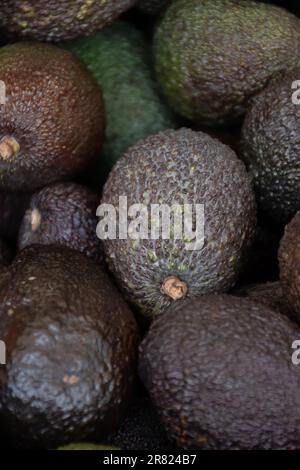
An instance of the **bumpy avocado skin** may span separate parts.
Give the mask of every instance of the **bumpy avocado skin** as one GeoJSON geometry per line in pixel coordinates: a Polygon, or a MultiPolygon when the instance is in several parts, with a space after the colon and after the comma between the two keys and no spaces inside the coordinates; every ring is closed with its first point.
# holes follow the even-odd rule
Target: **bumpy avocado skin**
{"type": "Polygon", "coordinates": [[[274,75],[293,66],[299,65],[300,35],[297,18],[287,11],[273,5],[246,0],[175,0],[167,10],[157,29],[154,40],[154,53],[157,76],[171,106],[180,114],[188,119],[210,125],[225,124],[238,120],[242,117],[252,96],[260,91],[274,75]]]}
{"type": "Polygon", "coordinates": [[[241,155],[246,163],[253,178],[258,201],[263,209],[278,222],[284,223],[288,222],[300,207],[300,165],[299,160],[300,144],[299,140],[300,124],[300,106],[293,102],[293,95],[296,91],[295,98],[300,99],[296,89],[292,89],[292,83],[299,80],[300,68],[288,72],[269,84],[254,100],[252,106],[247,112],[242,131],[241,150],[241,155]]]}
{"type": "Polygon", "coordinates": [[[104,258],[102,244],[96,234],[96,228],[98,220],[96,216],[96,211],[99,204],[100,197],[85,186],[73,183],[58,183],[44,188],[32,196],[29,207],[24,216],[20,229],[18,246],[20,250],[32,244],[63,245],[72,248],[83,253],[99,262],[104,263],[104,258]]]}
{"type": "Polygon", "coordinates": [[[300,328],[284,316],[266,307],[242,298],[237,298],[225,294],[202,297],[174,305],[163,315],[153,322],[150,331],[142,343],[140,350],[140,374],[156,405],[169,435],[176,440],[179,447],[197,449],[297,449],[300,445],[299,390],[300,382],[299,367],[292,365],[292,342],[299,338],[300,328]]]}
{"type": "MultiPolygon", "coordinates": [[[[248,248],[252,241],[255,229],[256,215],[254,196],[244,165],[229,147],[201,132],[195,132],[189,129],[181,129],[176,131],[170,130],[164,131],[140,141],[127,152],[117,163],[111,172],[103,191],[102,203],[112,204],[119,215],[119,196],[127,196],[127,208],[136,203],[145,205],[151,218],[151,204],[165,204],[170,207],[174,204],[191,204],[195,213],[195,204],[204,204],[204,245],[202,249],[189,249],[188,244],[192,240],[183,232],[181,239],[174,239],[174,231],[170,230],[170,239],[153,239],[151,229],[159,220],[151,220],[148,227],[148,239],[133,240],[128,234],[127,239],[110,239],[102,240],[109,267],[129,300],[138,306],[144,315],[153,316],[162,312],[172,301],[171,297],[161,292],[162,283],[167,277],[175,276],[186,284],[188,298],[214,291],[225,291],[231,288],[235,283],[248,248]]],[[[174,218],[171,218],[171,229],[174,228],[174,218]]]]}
{"type": "Polygon", "coordinates": [[[46,2],[43,0],[12,0],[8,1],[2,2],[0,14],[0,25],[3,31],[12,37],[17,37],[34,39],[42,41],[49,41],[54,42],[88,35],[110,23],[120,15],[134,5],[137,0],[50,0],[46,2]]]}
{"type": "Polygon", "coordinates": [[[0,139],[9,136],[14,138],[20,147],[18,151],[8,158],[0,156],[0,190],[23,191],[31,191],[50,183],[71,177],[85,167],[89,161],[100,152],[104,131],[104,107],[100,87],[81,61],[71,53],[55,46],[46,44],[25,42],[6,46],[0,49],[0,79],[6,86],[6,104],[0,107],[0,139]]]}
{"type": "Polygon", "coordinates": [[[0,276],[0,337],[6,343],[7,363],[0,371],[0,407],[3,426],[15,445],[34,447],[54,448],[65,443],[99,439],[116,429],[124,410],[131,398],[135,372],[137,337],[137,327],[132,314],[107,276],[97,264],[80,253],[64,247],[42,246],[33,246],[24,249],[12,264],[3,282],[0,276]]]}
{"type": "Polygon", "coordinates": [[[160,96],[158,87],[153,74],[150,57],[150,51],[141,32],[127,23],[119,21],[95,35],[88,38],[79,40],[66,46],[83,60],[94,75],[101,86],[105,102],[107,120],[106,133],[106,139],[103,147],[102,156],[110,169],[128,148],[140,139],[164,129],[178,127],[177,123],[172,113],[167,107],[160,96]]]}
{"type": "Polygon", "coordinates": [[[300,269],[299,271],[300,263],[300,212],[298,211],[292,220],[285,228],[285,232],[280,244],[279,253],[280,278],[283,290],[289,304],[297,319],[300,320],[300,269]]]}

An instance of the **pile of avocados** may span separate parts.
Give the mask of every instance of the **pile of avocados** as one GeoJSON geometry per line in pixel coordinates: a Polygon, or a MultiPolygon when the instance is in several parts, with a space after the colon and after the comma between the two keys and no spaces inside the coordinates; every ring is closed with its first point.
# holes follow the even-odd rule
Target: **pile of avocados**
{"type": "Polygon", "coordinates": [[[296,1],[222,0],[14,0],[3,2],[0,12],[0,340],[5,357],[0,357],[0,439],[9,449],[173,452],[177,450],[300,450],[300,363],[300,300],[300,8],[296,1]]]}

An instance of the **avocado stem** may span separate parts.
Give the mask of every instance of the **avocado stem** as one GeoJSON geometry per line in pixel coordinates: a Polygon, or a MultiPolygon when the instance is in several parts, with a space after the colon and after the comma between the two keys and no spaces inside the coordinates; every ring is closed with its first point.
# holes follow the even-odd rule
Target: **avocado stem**
{"type": "Polygon", "coordinates": [[[20,148],[19,144],[15,138],[11,136],[4,136],[0,141],[0,157],[4,160],[8,160],[10,159],[19,152],[20,148]]]}
{"type": "Polygon", "coordinates": [[[168,295],[171,299],[176,300],[178,300],[186,296],[188,289],[188,288],[185,282],[181,281],[178,277],[174,276],[167,276],[163,281],[161,287],[161,292],[164,294],[168,295]]]}

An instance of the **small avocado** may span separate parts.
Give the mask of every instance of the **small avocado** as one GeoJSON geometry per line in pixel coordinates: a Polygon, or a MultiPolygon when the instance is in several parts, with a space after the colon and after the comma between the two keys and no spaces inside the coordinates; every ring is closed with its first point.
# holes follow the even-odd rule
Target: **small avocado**
{"type": "Polygon", "coordinates": [[[0,13],[0,27],[8,36],[13,38],[17,37],[35,39],[42,41],[49,41],[53,42],[70,39],[86,35],[89,35],[115,20],[115,19],[135,4],[136,0],[48,0],[46,3],[45,0],[9,0],[2,3],[0,13]]]}
{"type": "Polygon", "coordinates": [[[151,51],[140,31],[125,21],[119,21],[95,35],[65,45],[85,63],[96,78],[102,89],[105,102],[107,123],[106,130],[106,139],[104,143],[101,158],[110,169],[129,147],[134,144],[140,139],[165,129],[178,127],[177,121],[160,96],[160,91],[155,79],[151,61],[151,51]]]}
{"type": "Polygon", "coordinates": [[[32,196],[29,207],[25,214],[20,228],[18,245],[20,250],[31,244],[64,245],[84,253],[97,261],[104,262],[102,244],[96,234],[97,219],[96,214],[97,207],[100,199],[97,194],[82,185],[71,183],[57,183],[44,188],[32,196]]]}
{"type": "Polygon", "coordinates": [[[80,61],[71,53],[55,46],[38,43],[17,43],[0,48],[0,80],[5,86],[6,101],[0,108],[0,191],[32,191],[48,184],[70,177],[82,169],[100,151],[104,133],[104,110],[101,89],[92,75],[80,61]]]}
{"type": "Polygon", "coordinates": [[[148,397],[140,397],[130,406],[117,432],[109,438],[109,442],[127,451],[132,450],[160,451],[171,450],[175,448],[169,440],[165,431],[160,421],[155,408],[148,397]]]}
{"type": "Polygon", "coordinates": [[[138,9],[144,13],[151,15],[156,15],[161,13],[169,6],[172,1],[173,0],[139,0],[138,5],[137,4],[138,9]]]}
{"type": "Polygon", "coordinates": [[[80,253],[65,247],[43,246],[35,245],[24,249],[14,261],[6,274],[6,280],[0,282],[0,337],[6,344],[6,366],[0,369],[0,420],[15,446],[52,448],[72,442],[100,439],[115,431],[133,393],[138,335],[136,323],[132,314],[111,281],[96,263],[80,253]]]}
{"type": "Polygon", "coordinates": [[[157,28],[154,39],[154,50],[155,66],[158,79],[170,104],[174,110],[187,119],[209,125],[226,125],[241,120],[252,97],[266,86],[270,79],[279,72],[300,64],[300,34],[298,18],[286,10],[274,5],[248,0],[176,0],[170,5],[157,28]]]}
{"type": "Polygon", "coordinates": [[[298,211],[292,220],[285,228],[284,236],[281,241],[278,255],[280,270],[280,278],[283,291],[292,310],[299,321],[300,321],[300,211],[298,211]]]}
{"type": "Polygon", "coordinates": [[[270,83],[254,100],[246,115],[242,131],[241,150],[241,156],[246,163],[253,178],[258,201],[263,210],[279,223],[287,223],[300,207],[300,165],[299,161],[300,143],[299,139],[300,125],[299,87],[295,87],[300,75],[300,67],[288,72],[270,83]]]}
{"type": "Polygon", "coordinates": [[[297,324],[269,308],[246,299],[223,294],[205,296],[172,305],[165,314],[155,319],[140,348],[140,375],[149,392],[170,437],[176,441],[178,447],[189,449],[300,449],[300,419],[299,396],[300,378],[299,367],[292,364],[292,343],[300,338],[300,330],[297,324]]]}
{"type": "Polygon", "coordinates": [[[70,451],[77,450],[85,451],[88,450],[100,451],[107,450],[121,450],[117,448],[110,446],[109,446],[90,443],[83,442],[85,443],[74,443],[58,448],[58,450],[72,450],[70,451]]]}
{"type": "MultiPolygon", "coordinates": [[[[123,221],[124,209],[118,198],[126,197],[128,227],[124,238],[110,237],[103,240],[104,249],[109,266],[128,299],[139,307],[144,316],[153,316],[160,313],[173,302],[214,291],[225,291],[233,287],[240,272],[245,256],[254,236],[256,221],[256,211],[253,191],[244,165],[230,148],[206,134],[183,128],[177,131],[167,130],[138,141],[114,166],[103,189],[102,203],[112,205],[119,219],[120,212],[123,221]],[[134,214],[135,204],[142,204],[143,219],[141,228],[134,214]]],[[[105,217],[98,223],[105,225],[105,217]]]]}
{"type": "Polygon", "coordinates": [[[0,192],[0,236],[7,240],[14,242],[16,241],[22,220],[29,203],[31,195],[28,193],[0,192]]]}

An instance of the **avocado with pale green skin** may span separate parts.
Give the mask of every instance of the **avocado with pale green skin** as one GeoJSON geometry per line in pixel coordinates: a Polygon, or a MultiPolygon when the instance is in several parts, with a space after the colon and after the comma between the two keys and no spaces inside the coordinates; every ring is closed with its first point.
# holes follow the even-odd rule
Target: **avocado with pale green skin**
{"type": "Polygon", "coordinates": [[[0,48],[0,79],[6,86],[6,104],[0,106],[0,191],[21,191],[30,192],[51,183],[72,177],[84,168],[100,151],[103,139],[105,122],[104,107],[101,90],[95,79],[80,60],[70,52],[52,45],[30,42],[21,42],[0,48]]]}
{"type": "Polygon", "coordinates": [[[241,156],[245,162],[252,176],[259,205],[276,221],[282,223],[287,223],[300,208],[300,165],[299,160],[300,144],[299,140],[300,122],[299,92],[296,85],[300,75],[300,67],[288,72],[270,83],[254,100],[246,115],[242,130],[241,147],[241,156]]]}
{"type": "Polygon", "coordinates": [[[106,139],[103,146],[102,157],[110,169],[128,148],[142,138],[168,128],[176,128],[178,125],[173,115],[161,98],[151,65],[151,52],[141,32],[126,22],[119,21],[93,36],[75,41],[65,46],[73,52],[85,63],[96,78],[102,89],[105,102],[107,124],[106,129],[106,139]]]}
{"type": "Polygon", "coordinates": [[[11,0],[2,2],[0,14],[0,27],[5,34],[12,38],[18,37],[55,42],[74,38],[89,35],[109,24],[124,12],[135,4],[137,0],[48,0],[46,3],[45,0],[11,0]]]}
{"type": "Polygon", "coordinates": [[[246,299],[223,294],[205,296],[172,305],[163,315],[154,320],[146,337],[140,346],[140,375],[150,394],[169,436],[176,441],[178,447],[189,449],[300,449],[300,419],[299,396],[300,378],[299,367],[292,364],[293,342],[299,338],[300,329],[297,324],[269,308],[246,299]]]}
{"type": "Polygon", "coordinates": [[[33,244],[62,245],[72,248],[81,252],[99,262],[104,263],[104,258],[102,244],[96,233],[96,228],[98,220],[96,216],[96,211],[99,204],[99,196],[95,193],[83,185],[66,182],[47,186],[33,195],[20,227],[18,241],[19,250],[33,244]]]}
{"type": "Polygon", "coordinates": [[[135,377],[138,339],[137,325],[130,310],[111,281],[98,265],[81,253],[62,247],[35,245],[24,249],[5,272],[0,274],[0,337],[6,344],[6,366],[0,370],[0,396],[1,424],[14,445],[28,447],[54,448],[67,443],[88,440],[101,442],[109,433],[115,432],[132,396],[135,377]]]}
{"type": "MultiPolygon", "coordinates": [[[[179,301],[185,297],[194,297],[208,292],[229,290],[235,283],[239,275],[254,236],[256,221],[256,211],[254,195],[249,177],[244,165],[230,148],[206,134],[183,128],[177,131],[167,130],[143,139],[129,149],[113,168],[103,190],[102,204],[111,204],[119,215],[119,196],[127,197],[127,209],[134,204],[144,204],[148,214],[148,226],[144,235],[137,234],[136,240],[128,230],[125,238],[109,237],[103,240],[103,244],[107,262],[119,285],[130,301],[137,305],[143,314],[150,317],[162,313],[173,301],[179,301]],[[186,228],[176,238],[174,213],[170,212],[170,230],[163,240],[161,232],[155,237],[152,231],[157,225],[161,225],[161,216],[151,212],[156,205],[164,204],[171,210],[174,203],[178,205],[177,212],[184,210],[184,204],[189,204],[193,212],[193,228],[188,222],[188,213],[186,213],[186,228]],[[202,248],[201,214],[198,207],[198,223],[195,218],[196,204],[204,206],[204,244],[202,248]],[[187,228],[198,229],[197,239],[200,243],[197,248],[195,236],[189,232],[187,228]]],[[[106,221],[104,217],[98,221],[105,225],[106,221]]],[[[128,217],[128,229],[132,218],[128,217]]]]}
{"type": "Polygon", "coordinates": [[[300,35],[298,18],[286,10],[274,5],[248,0],[175,0],[167,10],[157,28],[154,39],[154,52],[156,73],[168,101],[175,111],[190,120],[209,125],[225,125],[241,120],[252,97],[265,87],[271,78],[280,72],[300,64],[300,35]]]}

